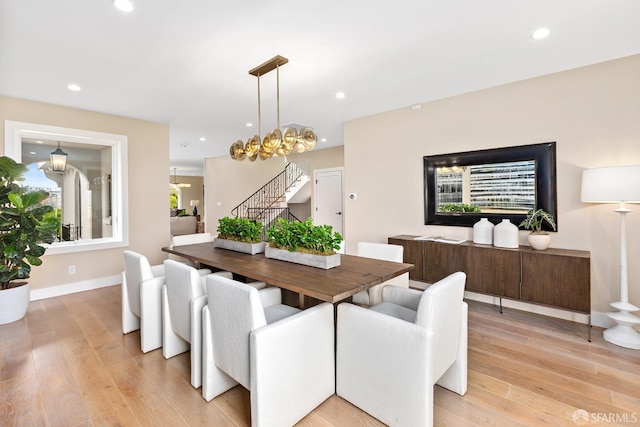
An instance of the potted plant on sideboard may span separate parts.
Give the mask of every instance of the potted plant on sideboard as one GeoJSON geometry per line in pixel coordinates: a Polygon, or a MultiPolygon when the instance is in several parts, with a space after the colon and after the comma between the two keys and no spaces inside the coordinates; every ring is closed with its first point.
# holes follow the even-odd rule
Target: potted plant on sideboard
{"type": "Polygon", "coordinates": [[[217,247],[252,254],[252,255],[264,252],[266,243],[262,239],[262,231],[263,225],[261,222],[241,217],[224,217],[219,219],[219,224],[217,229],[218,235],[214,240],[214,246],[217,247]]]}
{"type": "Polygon", "coordinates": [[[543,223],[546,222],[555,232],[556,228],[556,224],[552,215],[542,209],[532,210],[528,211],[524,220],[520,223],[520,227],[531,230],[531,232],[527,237],[530,246],[537,250],[546,250],[550,244],[551,238],[547,232],[542,230],[543,223]]]}
{"type": "Polygon", "coordinates": [[[313,225],[312,218],[308,218],[305,222],[297,221],[291,222],[279,217],[274,224],[267,229],[268,244],[265,250],[265,257],[273,258],[325,269],[329,269],[340,265],[340,254],[336,253],[342,241],[342,236],[337,232],[333,232],[332,227],[328,225],[313,225]]]}
{"type": "Polygon", "coordinates": [[[28,169],[24,164],[18,163],[4,155],[0,159],[0,324],[11,323],[24,317],[28,308],[30,293],[30,287],[26,281],[30,276],[31,266],[38,266],[42,264],[41,256],[46,252],[41,243],[54,243],[60,223],[52,207],[41,203],[50,196],[47,192],[42,190],[32,191],[19,185],[28,169]]]}

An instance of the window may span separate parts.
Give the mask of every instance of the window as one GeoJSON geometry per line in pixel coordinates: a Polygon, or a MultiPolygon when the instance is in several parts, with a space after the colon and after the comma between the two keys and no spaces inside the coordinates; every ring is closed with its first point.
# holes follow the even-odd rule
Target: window
{"type": "Polygon", "coordinates": [[[48,254],[104,249],[128,246],[127,191],[127,136],[11,121],[5,121],[5,154],[30,167],[23,185],[47,190],[50,194],[49,202],[61,217],[61,228],[58,234],[58,241],[48,246],[48,254]],[[68,156],[66,170],[61,172],[53,171],[50,162],[50,155],[59,145],[68,156]]]}

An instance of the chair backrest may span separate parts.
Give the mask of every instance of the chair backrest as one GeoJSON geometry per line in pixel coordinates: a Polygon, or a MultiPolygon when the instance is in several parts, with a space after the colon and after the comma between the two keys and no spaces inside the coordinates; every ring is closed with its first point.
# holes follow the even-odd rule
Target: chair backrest
{"type": "Polygon", "coordinates": [[[125,277],[130,311],[139,317],[141,316],[140,295],[140,283],[144,280],[153,278],[151,267],[147,258],[139,253],[128,250],[124,250],[123,254],[125,277]]]}
{"type": "Polygon", "coordinates": [[[356,255],[358,256],[382,260],[397,262],[403,262],[403,253],[404,247],[400,245],[396,245],[380,243],[358,242],[356,255]]]}
{"type": "Polygon", "coordinates": [[[191,341],[190,303],[194,298],[204,295],[204,290],[199,273],[196,269],[183,263],[171,260],[164,260],[165,276],[165,283],[172,330],[182,338],[189,342],[191,341]]]}
{"type": "Polygon", "coordinates": [[[217,366],[223,371],[246,388],[250,390],[250,335],[252,331],[267,324],[258,290],[252,286],[217,275],[209,275],[206,279],[211,328],[214,344],[214,359],[217,366]]]}
{"type": "Polygon", "coordinates": [[[197,233],[193,234],[176,235],[171,238],[171,245],[172,247],[192,244],[207,243],[212,241],[212,235],[209,233],[197,233]]]}
{"type": "Polygon", "coordinates": [[[456,272],[429,286],[424,292],[419,303],[415,323],[431,330],[434,338],[435,357],[434,364],[434,378],[440,378],[456,359],[457,354],[463,307],[463,302],[466,274],[462,272],[456,272]]]}
{"type": "MultiPolygon", "coordinates": [[[[369,258],[395,262],[403,262],[403,255],[404,247],[400,245],[364,242],[358,242],[356,255],[369,258]]],[[[384,282],[385,285],[394,285],[408,288],[409,284],[409,276],[408,272],[384,282]]],[[[380,300],[380,295],[381,287],[374,287],[369,290],[371,300],[378,301],[380,300]]]]}

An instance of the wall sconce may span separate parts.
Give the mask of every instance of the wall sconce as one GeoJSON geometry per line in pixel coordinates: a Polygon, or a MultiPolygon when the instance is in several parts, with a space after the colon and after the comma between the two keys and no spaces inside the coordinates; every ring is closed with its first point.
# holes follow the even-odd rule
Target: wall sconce
{"type": "Polygon", "coordinates": [[[609,303],[613,308],[619,310],[606,314],[618,324],[603,331],[603,339],[624,348],[640,349],[640,334],[634,330],[633,326],[640,324],[640,318],[630,313],[640,310],[639,308],[628,302],[627,246],[626,241],[626,214],[632,211],[626,207],[626,203],[640,203],[640,166],[616,166],[591,169],[583,171],[582,180],[581,201],[591,203],[619,203],[619,208],[613,211],[620,213],[620,232],[621,236],[620,251],[620,301],[609,303]]]}
{"type": "Polygon", "coordinates": [[[67,157],[69,156],[65,152],[61,150],[60,146],[60,142],[58,140],[58,145],[57,149],[50,154],[50,159],[53,171],[65,171],[66,169],[67,157]]]}

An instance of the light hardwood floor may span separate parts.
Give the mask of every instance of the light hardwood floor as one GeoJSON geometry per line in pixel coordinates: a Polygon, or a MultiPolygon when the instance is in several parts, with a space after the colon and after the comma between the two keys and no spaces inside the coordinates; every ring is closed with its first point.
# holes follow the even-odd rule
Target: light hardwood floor
{"type": "MultiPolygon", "coordinates": [[[[120,327],[120,287],[116,286],[32,302],[26,319],[0,327],[0,426],[249,426],[249,393],[238,386],[207,404],[189,382],[189,359],[187,353],[165,361],[160,349],[143,355],[140,351],[138,332],[122,335],[120,327]]],[[[640,352],[621,348],[603,341],[601,329],[593,328],[593,342],[587,342],[587,326],[507,309],[501,314],[492,306],[470,301],[468,391],[464,398],[437,386],[435,392],[435,426],[511,426],[640,425],[640,352]],[[587,423],[573,417],[586,411],[587,423]]],[[[334,395],[300,422],[299,426],[379,426],[383,424],[334,395]]]]}

